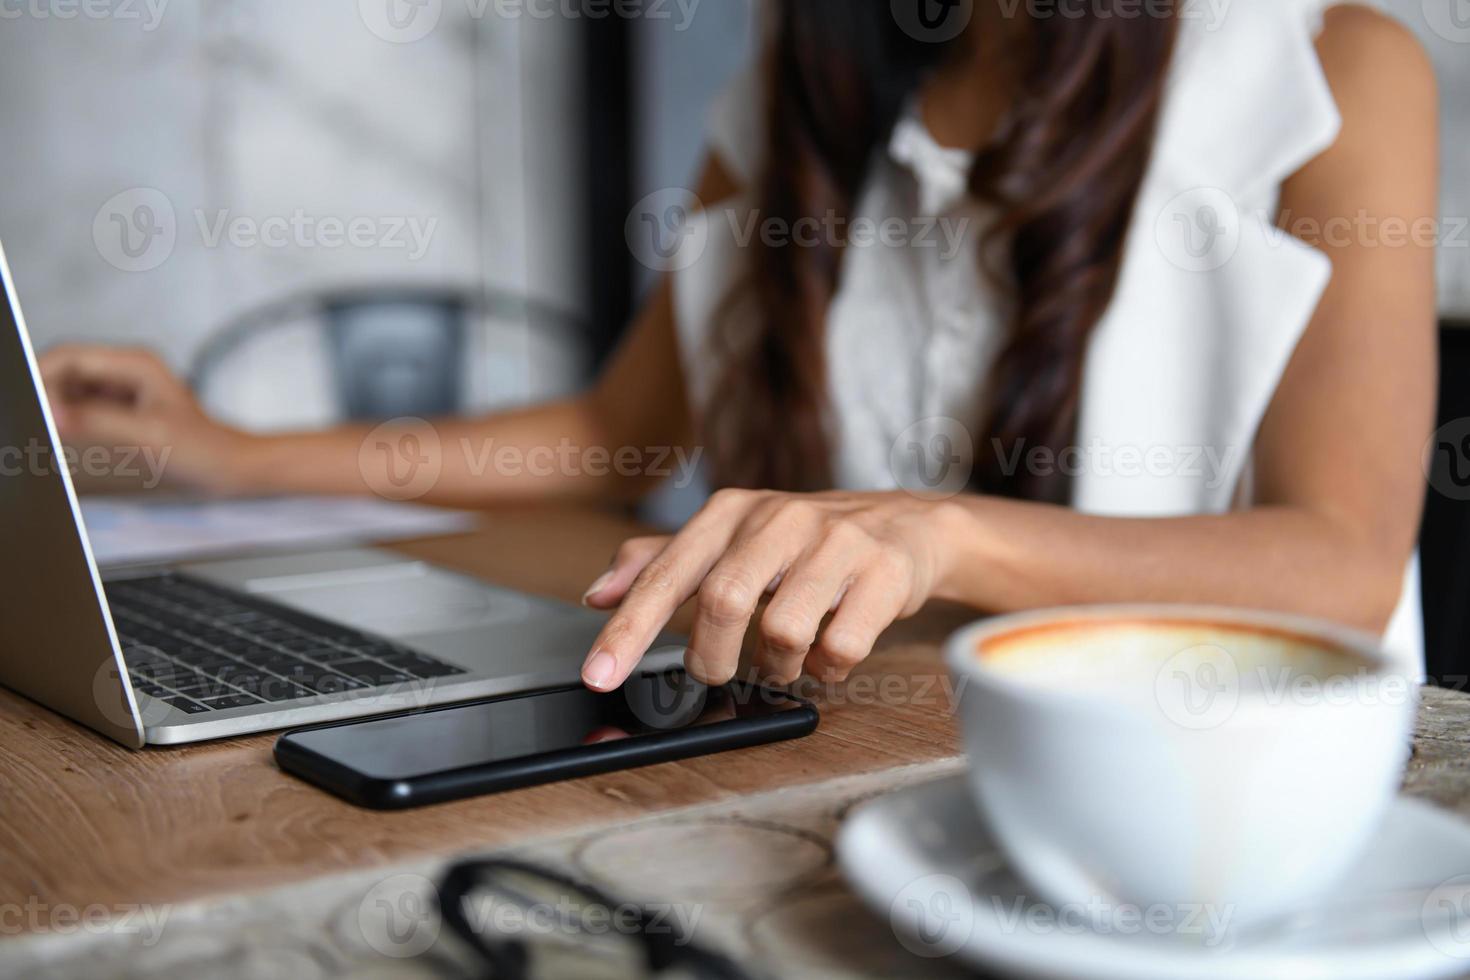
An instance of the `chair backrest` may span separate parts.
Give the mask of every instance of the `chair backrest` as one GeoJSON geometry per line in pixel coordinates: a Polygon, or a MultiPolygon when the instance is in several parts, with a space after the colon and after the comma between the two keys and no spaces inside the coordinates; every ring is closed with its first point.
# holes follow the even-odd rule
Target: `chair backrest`
{"type": "Polygon", "coordinates": [[[564,393],[547,379],[579,385],[586,374],[586,326],[578,320],[552,308],[508,294],[451,288],[383,287],[318,292],[289,297],[254,308],[213,333],[194,360],[190,380],[211,413],[251,430],[316,427],[347,421],[375,421],[406,416],[436,418],[548,398],[564,393]],[[540,367],[543,378],[530,378],[532,367],[540,367]]]}
{"type": "Polygon", "coordinates": [[[327,306],[325,312],[337,397],[347,420],[365,421],[404,417],[437,418],[461,413],[463,407],[462,360],[465,347],[466,303],[464,297],[448,295],[441,297],[375,297],[365,300],[343,300],[327,306]]]}

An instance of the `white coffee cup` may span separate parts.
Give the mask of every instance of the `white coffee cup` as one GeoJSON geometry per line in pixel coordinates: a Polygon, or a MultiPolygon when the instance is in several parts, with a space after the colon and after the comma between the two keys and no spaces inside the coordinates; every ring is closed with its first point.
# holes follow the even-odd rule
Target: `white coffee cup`
{"type": "Polygon", "coordinates": [[[1055,905],[1103,909],[1125,905],[1182,917],[1195,910],[1236,925],[1303,908],[1322,898],[1371,838],[1397,791],[1410,746],[1418,687],[1392,665],[1374,637],[1324,622],[1280,614],[1190,606],[1115,606],[1041,611],[989,619],[957,632],[947,644],[947,662],[962,690],[960,704],[973,795],[993,835],[1037,896],[1055,905]]]}

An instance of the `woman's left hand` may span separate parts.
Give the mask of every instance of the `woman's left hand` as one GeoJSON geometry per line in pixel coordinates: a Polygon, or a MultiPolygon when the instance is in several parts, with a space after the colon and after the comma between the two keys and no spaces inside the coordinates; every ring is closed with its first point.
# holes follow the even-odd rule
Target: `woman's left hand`
{"type": "Polygon", "coordinates": [[[697,595],[695,622],[685,666],[696,679],[709,684],[724,684],[735,675],[746,631],[766,594],[772,599],[760,617],[756,662],[766,680],[787,685],[806,673],[826,682],[840,682],[867,657],[880,634],[894,621],[914,614],[935,592],[946,571],[944,543],[950,505],[899,493],[839,493],[805,494],[730,490],[720,492],[675,536],[632,539],[620,548],[611,567],[589,590],[583,601],[594,608],[618,608],[600,634],[583,669],[583,681],[596,690],[612,690],[625,680],[678,608],[697,595]]]}

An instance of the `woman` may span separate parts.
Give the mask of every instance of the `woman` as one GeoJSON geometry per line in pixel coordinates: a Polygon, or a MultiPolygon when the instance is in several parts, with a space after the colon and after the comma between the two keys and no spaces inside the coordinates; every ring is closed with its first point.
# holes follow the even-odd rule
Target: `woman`
{"type": "MultiPolygon", "coordinates": [[[[1420,227],[1436,211],[1435,91],[1425,56],[1404,30],[1367,9],[1296,0],[1168,7],[1118,0],[1038,5],[978,0],[963,31],[943,32],[883,0],[781,0],[772,4],[766,57],[720,101],[698,196],[709,207],[682,230],[700,257],[669,275],[594,388],[564,403],[436,426],[442,444],[706,447],[721,490],[677,535],[628,541],[585,600],[615,612],[586,661],[584,681],[598,690],[620,685],[678,605],[697,597],[689,669],[714,683],[733,675],[747,626],[758,625],[757,666],[773,681],[846,679],[888,624],[939,598],[998,612],[1051,604],[1144,600],[1224,603],[1314,614],[1389,634],[1394,649],[1417,670],[1412,567],[1435,377],[1432,241],[1389,242],[1389,221],[1420,227]],[[924,482],[954,490],[938,466],[958,466],[970,493],[909,493],[924,482]],[[919,240],[944,221],[965,231],[948,252],[919,240]],[[859,241],[859,225],[894,232],[859,241]]],[[[374,484],[362,429],[260,438],[219,426],[150,354],[63,347],[43,362],[64,436],[73,443],[173,446],[172,476],[215,493],[352,493],[374,484]]],[[[446,452],[430,501],[476,505],[527,498],[634,498],[654,481],[573,467],[556,476],[475,470],[466,454],[446,452]]]]}

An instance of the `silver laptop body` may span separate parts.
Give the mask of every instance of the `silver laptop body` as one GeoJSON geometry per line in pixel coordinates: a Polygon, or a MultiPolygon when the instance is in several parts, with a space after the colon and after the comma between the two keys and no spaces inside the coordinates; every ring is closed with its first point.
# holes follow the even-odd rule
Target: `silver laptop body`
{"type": "MultiPolygon", "coordinates": [[[[2,247],[0,272],[5,294],[0,329],[0,683],[128,746],[177,744],[574,684],[603,617],[572,605],[501,589],[402,555],[371,548],[348,548],[179,564],[99,569],[91,548],[2,247]],[[180,640],[179,623],[195,624],[203,607],[212,610],[204,645],[180,640]],[[201,649],[224,667],[205,671],[211,683],[182,684],[201,649]],[[296,633],[328,637],[315,648],[296,633]],[[248,675],[257,679],[255,688],[230,681],[248,675]]],[[[664,669],[683,659],[680,639],[662,636],[643,668],[664,669]]]]}

